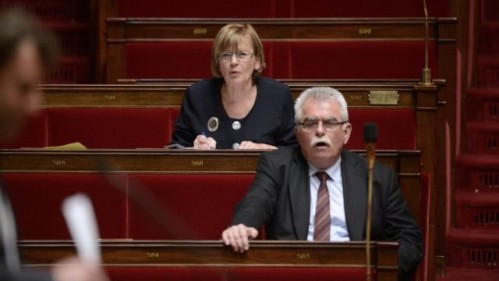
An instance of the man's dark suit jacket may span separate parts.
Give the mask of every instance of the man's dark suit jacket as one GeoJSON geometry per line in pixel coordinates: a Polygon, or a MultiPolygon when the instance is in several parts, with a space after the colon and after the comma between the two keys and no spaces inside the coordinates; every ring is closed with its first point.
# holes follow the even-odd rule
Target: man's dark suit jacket
{"type": "MultiPolygon", "coordinates": [[[[265,223],[267,239],[292,240],[307,240],[310,210],[310,194],[309,171],[308,163],[303,156],[299,147],[284,147],[275,151],[262,154],[259,160],[255,179],[246,196],[236,207],[232,224],[243,224],[257,229],[265,223]]],[[[416,268],[422,256],[422,245],[420,229],[409,213],[396,180],[396,175],[393,170],[383,165],[376,163],[374,169],[372,231],[371,229],[372,240],[383,241],[399,241],[399,279],[404,280],[408,279],[416,268]]],[[[364,158],[356,154],[343,150],[341,157],[341,166],[346,220],[349,236],[351,241],[365,240],[366,203],[367,199],[367,166],[364,158]]]]}

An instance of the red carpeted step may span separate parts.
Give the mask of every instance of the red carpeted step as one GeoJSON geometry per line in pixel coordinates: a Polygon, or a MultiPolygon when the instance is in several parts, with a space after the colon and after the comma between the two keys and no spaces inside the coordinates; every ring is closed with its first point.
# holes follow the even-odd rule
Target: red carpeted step
{"type": "Polygon", "coordinates": [[[478,80],[479,86],[484,87],[499,87],[499,54],[489,54],[483,55],[483,54],[478,56],[478,80]]]}
{"type": "Polygon", "coordinates": [[[477,46],[477,50],[479,54],[495,54],[499,53],[499,22],[488,22],[480,25],[479,36],[479,42],[477,46]]]}
{"type": "Polygon", "coordinates": [[[466,155],[460,154],[456,160],[457,169],[456,176],[456,190],[478,192],[499,192],[499,158],[495,155],[476,155],[470,154],[466,155]]]}
{"type": "Polygon", "coordinates": [[[488,271],[473,269],[467,269],[452,267],[447,267],[446,269],[445,276],[441,277],[436,277],[436,281],[498,281],[499,271],[495,270],[486,270],[488,271]]]}
{"type": "Polygon", "coordinates": [[[468,121],[493,122],[499,122],[499,88],[469,88],[467,95],[467,115],[468,121]]]}
{"type": "Polygon", "coordinates": [[[480,8],[482,11],[482,22],[499,22],[499,1],[495,0],[483,0],[481,1],[482,5],[480,8]]]}
{"type": "Polygon", "coordinates": [[[87,57],[62,57],[57,65],[54,70],[50,71],[45,79],[46,83],[62,84],[85,83],[89,81],[90,77],[90,59],[87,57]]]}
{"type": "Polygon", "coordinates": [[[454,229],[449,231],[446,237],[446,265],[451,267],[472,268],[491,270],[499,270],[499,229],[454,229]]]}
{"type": "Polygon", "coordinates": [[[499,154],[499,122],[490,123],[472,122],[468,122],[467,127],[467,144],[469,153],[486,154],[499,154]]]}
{"type": "Polygon", "coordinates": [[[20,7],[35,15],[44,22],[63,22],[88,21],[90,15],[88,0],[73,0],[69,1],[65,0],[46,0],[42,1],[24,0],[0,0],[0,8],[13,6],[20,7]]]}
{"type": "Polygon", "coordinates": [[[456,214],[455,219],[456,227],[463,228],[476,228],[499,229],[499,193],[488,193],[457,191],[455,197],[456,204],[455,210],[456,214]]]}

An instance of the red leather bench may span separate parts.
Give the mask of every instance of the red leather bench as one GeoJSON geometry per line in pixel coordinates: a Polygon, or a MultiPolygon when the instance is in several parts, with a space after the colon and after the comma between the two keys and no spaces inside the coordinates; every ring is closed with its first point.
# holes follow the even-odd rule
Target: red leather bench
{"type": "MultiPolygon", "coordinates": [[[[66,173],[18,173],[1,174],[3,185],[9,193],[16,217],[20,240],[40,240],[71,239],[61,211],[61,204],[66,197],[79,192],[87,194],[92,200],[99,225],[101,238],[107,239],[124,238],[126,233],[127,199],[125,193],[120,192],[115,188],[104,178],[100,175],[96,174],[66,173]]],[[[116,176],[116,181],[126,189],[126,176],[116,176]]]]}
{"type": "Polygon", "coordinates": [[[163,224],[173,229],[164,229],[145,212],[143,207],[135,203],[131,203],[129,207],[129,237],[135,239],[178,239],[185,240],[194,239],[217,240],[221,238],[221,232],[230,224],[233,208],[243,198],[254,178],[254,174],[214,174],[144,174],[140,175],[134,174],[130,175],[129,183],[130,193],[133,193],[135,188],[144,188],[154,197],[158,199],[166,209],[163,224]]]}
{"type": "Polygon", "coordinates": [[[19,135],[13,139],[6,142],[0,143],[0,148],[12,148],[35,147],[44,147],[48,145],[47,142],[47,110],[42,110],[39,115],[34,116],[28,119],[25,126],[21,130],[19,135]]]}
{"type": "Polygon", "coordinates": [[[283,266],[279,267],[245,266],[202,266],[168,266],[164,267],[152,266],[123,267],[125,266],[106,267],[106,270],[111,280],[115,281],[142,280],[160,281],[165,280],[197,280],[236,281],[272,280],[279,281],[298,281],[314,279],[315,280],[330,280],[332,275],[337,281],[348,281],[365,280],[365,268],[329,267],[291,267],[283,266]]]}
{"type": "MultiPolygon", "coordinates": [[[[406,0],[402,6],[398,0],[368,1],[357,1],[354,6],[349,1],[332,2],[328,0],[316,0],[312,1],[300,0],[289,1],[277,0],[268,1],[264,0],[255,1],[243,9],[237,1],[218,0],[208,2],[173,0],[167,2],[160,0],[149,0],[145,6],[138,1],[132,0],[118,1],[117,17],[192,17],[217,18],[221,17],[230,18],[242,18],[246,17],[253,18],[292,17],[404,17],[423,17],[422,2],[417,0],[406,0]]],[[[429,1],[428,5],[431,16],[442,17],[450,15],[450,1],[429,1]]]]}
{"type": "Polygon", "coordinates": [[[168,143],[171,137],[171,113],[169,108],[107,108],[50,108],[48,115],[48,144],[52,146],[65,144],[78,141],[90,148],[139,148],[162,147],[168,143]]]}
{"type": "Polygon", "coordinates": [[[254,177],[253,174],[121,174],[111,176],[123,191],[118,189],[100,174],[74,173],[25,173],[20,172],[2,174],[2,180],[10,196],[17,219],[20,240],[53,240],[70,238],[61,210],[61,204],[65,198],[78,192],[86,193],[93,201],[102,239],[175,239],[186,240],[193,239],[218,240],[222,231],[230,224],[233,209],[246,193],[254,177]],[[148,211],[152,210],[158,214],[163,223],[157,223],[148,211]],[[153,204],[156,200],[161,204],[159,208],[153,204]]]}
{"type": "MultiPolygon", "coordinates": [[[[22,137],[16,141],[2,147],[6,148],[37,147],[60,145],[78,141],[89,148],[161,148],[170,142],[175,122],[180,108],[104,108],[50,108],[39,117],[32,120],[24,132],[22,137]]],[[[416,149],[416,114],[413,108],[362,108],[357,107],[349,109],[350,120],[354,128],[347,149],[364,149],[363,127],[366,122],[377,122],[379,139],[377,145],[377,149],[387,149],[410,150],[416,149]]]]}
{"type": "Polygon", "coordinates": [[[377,109],[371,108],[351,108],[349,111],[349,117],[353,127],[352,136],[346,147],[350,149],[365,149],[365,145],[363,133],[364,124],[370,122],[376,122],[378,131],[378,140],[376,144],[377,149],[416,150],[416,113],[414,109],[410,108],[381,108],[377,109]]]}
{"type": "MultiPolygon", "coordinates": [[[[424,46],[423,41],[373,41],[264,41],[267,68],[264,75],[280,79],[415,79],[420,77],[424,62],[424,46]]],[[[189,78],[204,78],[211,77],[211,41],[188,41],[180,42],[171,41],[126,42],[124,46],[125,78],[135,79],[146,78],[168,78],[172,79],[189,78]]],[[[434,77],[438,77],[436,46],[432,43],[429,50],[430,56],[430,66],[434,77]]]]}

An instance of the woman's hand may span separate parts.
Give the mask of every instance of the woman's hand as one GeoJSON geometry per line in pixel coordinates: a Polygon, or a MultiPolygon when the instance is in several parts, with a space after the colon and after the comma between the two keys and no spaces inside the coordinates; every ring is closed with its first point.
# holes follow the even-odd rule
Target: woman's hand
{"type": "Polygon", "coordinates": [[[194,141],[194,149],[204,149],[206,150],[211,149],[215,149],[216,147],[216,142],[213,138],[204,136],[205,135],[198,135],[194,141]]]}
{"type": "Polygon", "coordinates": [[[256,143],[249,141],[242,141],[237,149],[273,149],[271,150],[277,149],[277,147],[270,145],[262,143],[256,143]]]}

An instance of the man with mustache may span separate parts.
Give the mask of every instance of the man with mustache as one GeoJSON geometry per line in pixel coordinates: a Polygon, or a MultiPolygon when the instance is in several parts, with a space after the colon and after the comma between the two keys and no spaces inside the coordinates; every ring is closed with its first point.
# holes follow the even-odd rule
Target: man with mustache
{"type": "MultiPolygon", "coordinates": [[[[230,227],[223,231],[222,236],[224,243],[231,246],[235,252],[243,252],[249,249],[249,240],[257,237],[259,228],[265,224],[266,239],[324,241],[354,241],[365,240],[365,230],[367,191],[367,166],[364,158],[343,149],[350,137],[352,126],[348,121],[347,103],[340,92],[332,88],[317,87],[308,89],[299,96],[295,104],[295,133],[300,147],[284,147],[279,150],[262,154],[257,167],[255,180],[244,198],[236,207],[230,227]]],[[[372,240],[399,242],[399,280],[409,280],[416,269],[422,254],[421,231],[409,213],[396,180],[396,173],[391,169],[376,162],[374,169],[373,198],[372,240]]]]}

